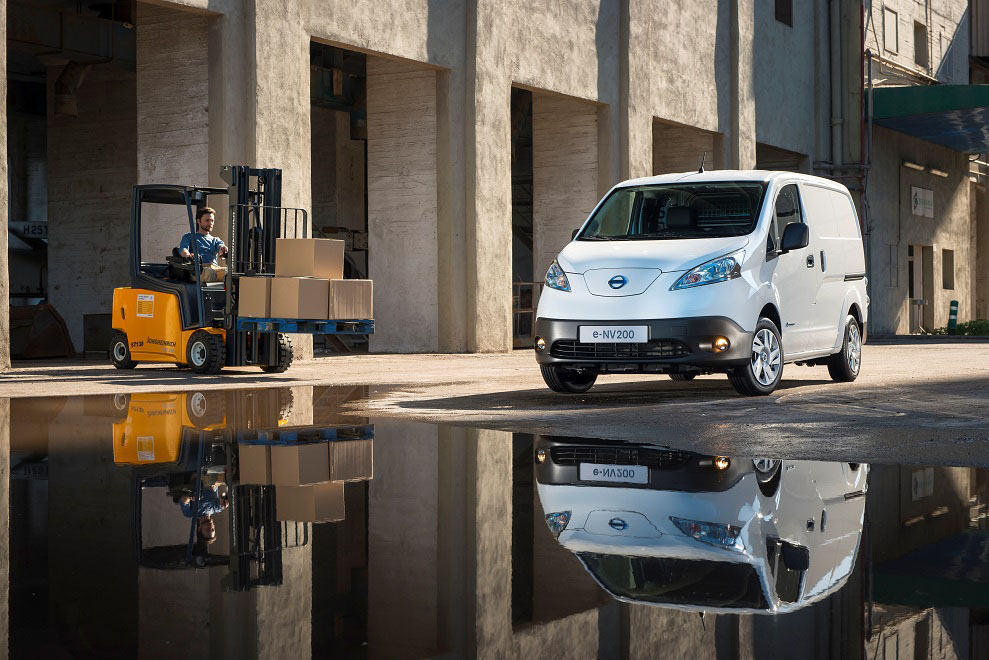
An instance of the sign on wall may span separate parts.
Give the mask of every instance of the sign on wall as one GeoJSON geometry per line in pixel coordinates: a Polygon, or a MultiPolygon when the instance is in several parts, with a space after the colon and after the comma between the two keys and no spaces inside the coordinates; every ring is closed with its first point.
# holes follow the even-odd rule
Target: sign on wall
{"type": "Polygon", "coordinates": [[[928,189],[912,186],[911,189],[911,213],[916,216],[930,218],[934,218],[934,200],[933,191],[928,189]]]}

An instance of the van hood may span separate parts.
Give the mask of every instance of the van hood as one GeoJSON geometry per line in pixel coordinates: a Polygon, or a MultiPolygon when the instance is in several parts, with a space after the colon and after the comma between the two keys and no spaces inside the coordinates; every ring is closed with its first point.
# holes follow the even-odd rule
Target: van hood
{"type": "Polygon", "coordinates": [[[748,237],[735,236],[718,238],[655,240],[603,241],[572,241],[559,253],[558,262],[565,272],[582,274],[592,269],[636,268],[658,269],[664,272],[686,271],[702,263],[742,248],[748,243],[748,237]]]}

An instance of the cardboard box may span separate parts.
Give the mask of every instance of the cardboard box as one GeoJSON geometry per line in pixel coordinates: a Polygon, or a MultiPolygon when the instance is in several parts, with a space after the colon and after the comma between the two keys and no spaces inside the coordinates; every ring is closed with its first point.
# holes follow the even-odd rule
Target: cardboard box
{"type": "Polygon", "coordinates": [[[296,277],[274,277],[271,284],[271,298],[270,313],[272,318],[310,319],[327,319],[328,301],[328,280],[323,279],[296,277]]]}
{"type": "Polygon", "coordinates": [[[338,482],[327,482],[309,486],[277,486],[275,494],[276,510],[277,521],[316,522],[340,521],[345,519],[344,483],[338,482]]]}
{"type": "Polygon", "coordinates": [[[276,254],[275,275],[286,277],[315,277],[325,279],[343,279],[343,272],[345,241],[332,239],[316,239],[278,238],[276,242],[276,254]]]}
{"type": "Polygon", "coordinates": [[[329,283],[328,308],[328,319],[344,320],[373,319],[373,288],[371,280],[340,279],[331,279],[329,283]]]}
{"type": "Polygon", "coordinates": [[[329,481],[329,465],[328,454],[325,443],[313,443],[309,444],[285,445],[275,445],[271,447],[271,483],[280,486],[293,486],[306,485],[329,481]]]}
{"type": "Polygon", "coordinates": [[[239,480],[241,484],[250,485],[270,485],[272,476],[271,467],[271,447],[267,445],[258,445],[238,444],[239,462],[239,480]]]}
{"type": "Polygon", "coordinates": [[[271,277],[249,277],[243,276],[239,278],[238,299],[238,315],[242,317],[270,317],[271,277]]]}
{"type": "Polygon", "coordinates": [[[351,481],[370,480],[373,476],[373,441],[370,439],[360,440],[334,441],[328,443],[330,477],[331,481],[351,481]]]}

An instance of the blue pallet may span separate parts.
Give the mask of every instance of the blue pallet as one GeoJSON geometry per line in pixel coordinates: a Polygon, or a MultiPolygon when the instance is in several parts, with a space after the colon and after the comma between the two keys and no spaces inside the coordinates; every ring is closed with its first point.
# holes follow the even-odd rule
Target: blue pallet
{"type": "Polygon", "coordinates": [[[236,441],[240,444],[265,445],[284,445],[314,442],[304,437],[300,439],[300,432],[304,436],[312,437],[314,433],[319,437],[315,442],[330,442],[340,440],[357,440],[374,439],[374,425],[355,425],[357,426],[316,427],[273,429],[241,430],[236,433],[236,441]]]}
{"type": "Polygon", "coordinates": [[[253,331],[310,334],[346,334],[350,335],[359,334],[374,334],[374,320],[367,319],[345,320],[315,320],[271,318],[238,317],[236,331],[253,331]]]}

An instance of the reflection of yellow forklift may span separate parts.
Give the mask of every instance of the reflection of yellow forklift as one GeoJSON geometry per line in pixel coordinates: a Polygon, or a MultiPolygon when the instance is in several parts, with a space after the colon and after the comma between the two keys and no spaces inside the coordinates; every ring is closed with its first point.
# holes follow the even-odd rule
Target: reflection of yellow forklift
{"type": "Polygon", "coordinates": [[[290,389],[265,389],[257,390],[214,390],[189,392],[123,395],[114,398],[115,407],[127,414],[113,425],[113,463],[133,470],[135,548],[139,566],[164,570],[228,566],[229,572],[223,583],[230,589],[240,591],[263,585],[277,585],[282,583],[281,549],[309,544],[309,524],[277,521],[275,485],[249,485],[240,483],[239,442],[272,443],[343,436],[367,439],[374,436],[370,425],[323,428],[286,426],[293,402],[290,389]],[[221,481],[226,487],[229,551],[225,554],[212,552],[197,535],[198,511],[213,481],[221,481]],[[145,502],[166,502],[177,495],[189,495],[190,514],[186,533],[166,544],[148,541],[161,536],[159,529],[144,529],[145,502]]]}
{"type": "Polygon", "coordinates": [[[173,363],[200,373],[217,373],[225,366],[256,365],[269,372],[283,372],[291,365],[292,353],[287,333],[324,334],[371,334],[374,328],[373,320],[307,320],[239,317],[237,305],[241,275],[273,275],[277,238],[288,236],[304,237],[308,232],[308,219],[305,210],[281,207],[281,170],[230,166],[220,171],[229,188],[170,185],[135,185],[132,196],[130,262],[131,286],[114,289],[112,316],[113,335],[108,353],[115,367],[129,370],[141,362],[173,363]],[[155,211],[177,210],[188,219],[189,232],[196,234],[195,213],[221,195],[229,199],[228,268],[223,282],[204,283],[198,250],[193,250],[193,259],[184,259],[175,248],[171,254],[147,254],[141,223],[150,222],[155,211]]]}

